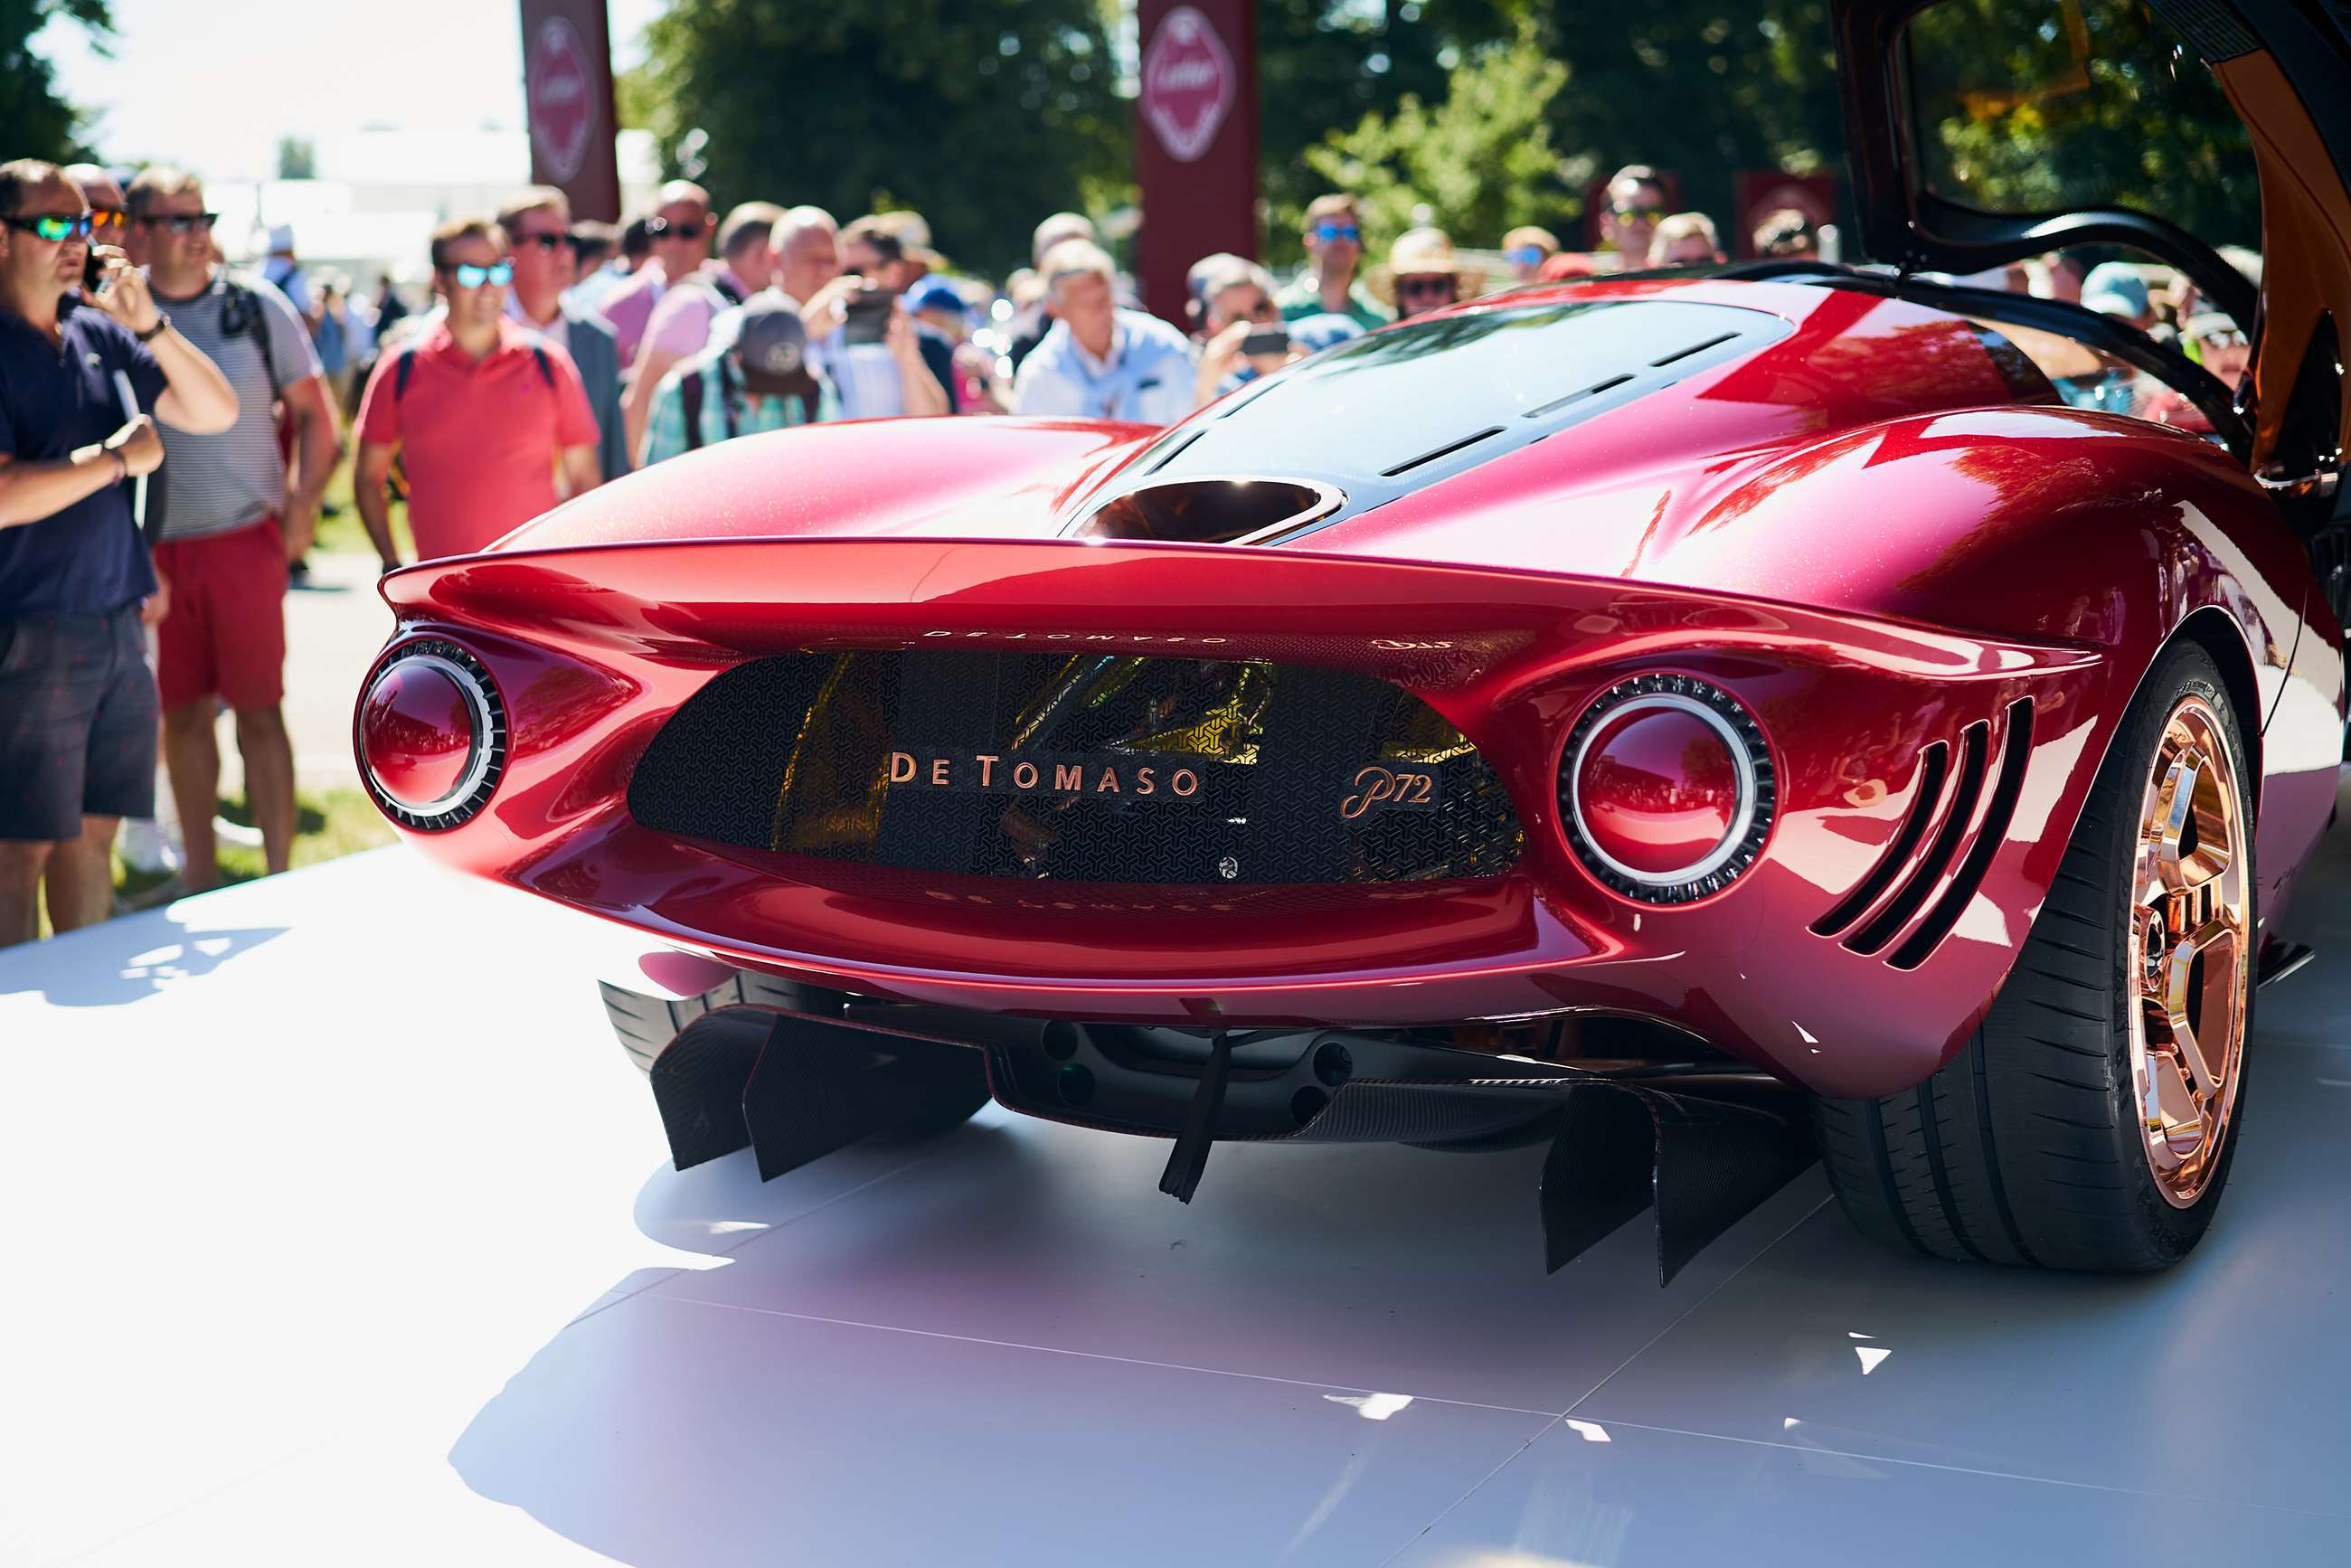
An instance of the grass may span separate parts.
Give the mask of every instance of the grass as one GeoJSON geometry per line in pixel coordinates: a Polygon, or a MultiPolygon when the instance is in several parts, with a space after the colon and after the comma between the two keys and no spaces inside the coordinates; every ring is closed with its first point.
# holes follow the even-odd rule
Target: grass
{"type": "MultiPolygon", "coordinates": [[[[351,449],[339,465],[322,496],[322,507],[313,549],[323,552],[375,555],[376,551],[361,522],[353,497],[353,468],[357,442],[350,442],[351,449]]],[[[394,499],[390,507],[390,524],[404,559],[414,559],[413,542],[408,528],[405,501],[394,499]]]]}
{"type": "MultiPolygon", "coordinates": [[[[297,834],[290,858],[292,870],[395,841],[395,833],[363,792],[354,788],[340,787],[316,790],[298,789],[297,834]]],[[[221,886],[256,881],[267,873],[262,849],[245,848],[222,841],[216,845],[221,886]]],[[[166,875],[138,872],[126,865],[117,852],[112,876],[117,894],[135,908],[147,905],[171,878],[166,875]]],[[[250,808],[242,797],[225,797],[217,815],[232,822],[249,827],[254,824],[250,808]]],[[[45,907],[38,920],[41,937],[52,935],[45,907]]]]}

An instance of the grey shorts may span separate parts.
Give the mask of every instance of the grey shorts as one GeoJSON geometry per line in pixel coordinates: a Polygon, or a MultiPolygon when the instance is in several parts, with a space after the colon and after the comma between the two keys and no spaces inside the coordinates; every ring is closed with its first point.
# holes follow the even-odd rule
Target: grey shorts
{"type": "Polygon", "coordinates": [[[153,814],[159,697],[149,666],[136,603],[108,613],[0,618],[0,840],[64,841],[79,837],[84,816],[142,817],[153,814]]]}

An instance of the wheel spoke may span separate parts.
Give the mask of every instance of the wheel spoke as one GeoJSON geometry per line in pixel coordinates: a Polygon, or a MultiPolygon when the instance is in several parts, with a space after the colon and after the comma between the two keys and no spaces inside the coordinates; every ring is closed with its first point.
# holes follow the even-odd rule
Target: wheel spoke
{"type": "Polygon", "coordinates": [[[2166,1200],[2183,1208],[2196,1201],[2209,1181],[2231,1115],[2243,1030],[2243,965],[2247,881],[2238,837],[2241,821],[2227,731],[2209,704],[2191,694],[2176,703],[2150,763],[2141,805],[2128,955],[2137,999],[2129,1021],[2133,1077],[2146,1157],[2166,1200]]]}

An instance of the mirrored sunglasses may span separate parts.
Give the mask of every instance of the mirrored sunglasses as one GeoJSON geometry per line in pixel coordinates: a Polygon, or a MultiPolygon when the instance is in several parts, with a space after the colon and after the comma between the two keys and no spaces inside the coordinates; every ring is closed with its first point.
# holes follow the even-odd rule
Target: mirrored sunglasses
{"type": "Polygon", "coordinates": [[[1635,220],[1653,224],[1661,222],[1667,214],[1666,209],[1658,206],[1645,206],[1624,204],[1614,204],[1610,209],[1614,216],[1621,220],[1635,220]]]}
{"type": "Polygon", "coordinates": [[[1323,243],[1341,242],[1361,243],[1361,231],[1359,225],[1327,223],[1319,223],[1314,230],[1316,237],[1323,243]]]}
{"type": "Polygon", "coordinates": [[[8,217],[3,220],[7,227],[31,233],[43,240],[54,242],[89,236],[92,231],[92,214],[86,211],[76,214],[41,214],[8,217]]]}
{"type": "Polygon", "coordinates": [[[155,214],[143,217],[140,221],[153,226],[166,227],[174,235],[185,235],[193,231],[209,232],[215,225],[219,217],[217,212],[204,212],[195,214],[155,214]]]}
{"type": "Polygon", "coordinates": [[[479,288],[486,285],[505,286],[511,282],[513,269],[511,260],[502,260],[487,266],[460,264],[452,268],[452,276],[460,287],[470,289],[479,288]]]}
{"type": "Polygon", "coordinates": [[[1505,253],[1508,260],[1519,265],[1539,265],[1545,257],[1545,254],[1540,246],[1530,245],[1520,246],[1505,253]]]}
{"type": "Polygon", "coordinates": [[[123,211],[115,209],[93,209],[89,215],[93,235],[102,235],[109,231],[119,233],[127,225],[128,216],[123,211]]]}

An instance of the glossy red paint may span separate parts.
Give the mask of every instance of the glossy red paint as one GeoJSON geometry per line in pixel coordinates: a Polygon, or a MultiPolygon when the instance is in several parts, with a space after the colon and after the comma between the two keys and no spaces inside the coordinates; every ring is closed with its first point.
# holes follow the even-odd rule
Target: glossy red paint
{"type": "Polygon", "coordinates": [[[458,684],[436,666],[412,662],[386,671],[362,695],[358,720],[360,759],[385,793],[402,804],[419,809],[446,798],[460,782],[476,737],[469,705],[458,684]]]}
{"type": "Polygon", "coordinates": [[[1577,768],[1574,801],[1588,838],[1605,855],[1637,871],[1663,877],[1700,863],[1729,834],[1742,799],[1731,754],[1719,733],[1688,712],[1651,709],[1608,718],[1595,730],[1577,768]]]}
{"type": "Polygon", "coordinates": [[[2268,726],[2258,737],[2264,917],[2324,827],[2344,706],[2337,637],[2294,539],[2243,471],[2209,444],[2137,422],[2013,402],[1970,326],[1910,305],[1790,285],[1633,283],[1598,287],[1765,308],[1796,323],[1781,342],[1277,549],[1055,538],[1153,432],[1017,419],[813,428],[734,442],[589,494],[478,557],[414,568],[385,580],[401,631],[459,640],[493,673],[515,732],[507,774],[480,816],[418,841],[444,859],[716,957],[871,994],[1045,1016],[1190,1022],[1212,1001],[1230,1023],[1420,1024],[1598,1008],[1657,1017],[1828,1094],[1881,1095],[1913,1084],[1949,1057],[1990,1004],[2049,885],[2107,741],[2154,652],[2176,633],[2209,637],[2268,726]],[[1321,889],[1101,886],[935,876],[677,841],[637,826],[624,803],[632,767],[663,721],[716,673],[747,658],[809,649],[1071,646],[1174,656],[1253,657],[1360,670],[1418,694],[1478,745],[1508,786],[1528,837],[1514,871],[1475,882],[1321,889]],[[1687,907],[1638,905],[1599,885],[1564,842],[1555,795],[1562,745],[1578,715],[1611,682],[1657,670],[1719,685],[1760,720],[1779,782],[1779,813],[1759,862],[1728,890],[1687,907]],[[1979,801],[1888,940],[1867,952],[1812,930],[1896,845],[1931,747],[1957,757],[1971,729],[1995,764],[2017,733],[2022,779],[2004,826],[1979,801]]]}

